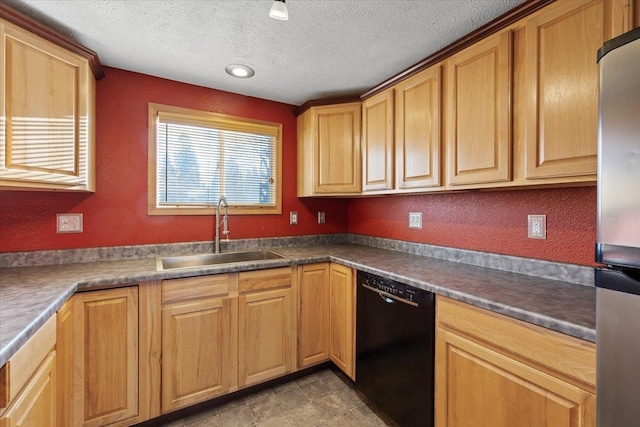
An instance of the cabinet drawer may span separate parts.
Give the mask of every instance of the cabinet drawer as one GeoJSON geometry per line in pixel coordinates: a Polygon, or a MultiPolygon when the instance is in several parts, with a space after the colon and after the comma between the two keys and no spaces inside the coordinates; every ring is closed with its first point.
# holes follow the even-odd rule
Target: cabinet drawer
{"type": "Polygon", "coordinates": [[[591,392],[595,391],[595,344],[531,324],[440,296],[437,300],[437,328],[446,331],[451,331],[463,337],[505,354],[524,363],[578,385],[591,392]]]}
{"type": "Polygon", "coordinates": [[[226,274],[218,275],[166,280],[162,282],[162,303],[165,304],[194,299],[200,299],[227,295],[229,292],[230,276],[226,274]]]}
{"type": "Polygon", "coordinates": [[[27,342],[23,347],[18,350],[15,354],[0,370],[0,409],[8,406],[35,373],[40,365],[54,348],[56,343],[56,315],[54,314],[27,342]]]}
{"type": "Polygon", "coordinates": [[[287,267],[273,269],[245,272],[239,273],[239,292],[242,294],[261,290],[290,287],[292,282],[292,269],[287,267]]]}

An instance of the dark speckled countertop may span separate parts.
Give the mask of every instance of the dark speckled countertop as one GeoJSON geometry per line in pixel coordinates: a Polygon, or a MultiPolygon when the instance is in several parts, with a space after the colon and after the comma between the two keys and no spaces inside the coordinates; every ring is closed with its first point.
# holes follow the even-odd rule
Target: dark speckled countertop
{"type": "Polygon", "coordinates": [[[595,287],[581,285],[417,255],[354,244],[277,248],[273,250],[287,257],[286,259],[157,272],[155,258],[148,258],[28,267],[0,268],[0,367],[35,333],[78,289],[113,287],[153,280],[250,270],[316,262],[331,261],[392,279],[576,337],[595,342],[595,287]]]}

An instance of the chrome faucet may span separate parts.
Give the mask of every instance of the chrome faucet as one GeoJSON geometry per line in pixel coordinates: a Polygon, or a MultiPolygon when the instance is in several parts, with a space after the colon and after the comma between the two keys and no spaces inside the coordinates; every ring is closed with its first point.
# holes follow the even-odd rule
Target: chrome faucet
{"type": "Polygon", "coordinates": [[[225,209],[225,213],[223,219],[223,233],[228,241],[229,230],[228,229],[228,204],[227,200],[225,196],[221,196],[217,204],[216,211],[215,237],[215,242],[214,253],[220,253],[220,217],[220,213],[221,205],[223,205],[225,209]]]}

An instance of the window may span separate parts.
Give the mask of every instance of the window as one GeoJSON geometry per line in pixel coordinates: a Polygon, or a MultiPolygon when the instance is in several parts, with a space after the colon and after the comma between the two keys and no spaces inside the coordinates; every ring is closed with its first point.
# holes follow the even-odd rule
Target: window
{"type": "Polygon", "coordinates": [[[243,214],[281,214],[281,125],[272,123],[195,110],[149,103],[149,215],[210,215],[214,213],[219,197],[224,196],[228,199],[230,213],[243,214]]]}

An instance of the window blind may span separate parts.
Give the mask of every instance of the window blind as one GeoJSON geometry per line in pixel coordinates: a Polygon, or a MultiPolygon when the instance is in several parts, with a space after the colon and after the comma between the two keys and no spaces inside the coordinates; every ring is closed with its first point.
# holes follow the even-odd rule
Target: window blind
{"type": "Polygon", "coordinates": [[[276,140],[277,130],[264,125],[247,124],[225,120],[217,124],[169,114],[159,114],[156,128],[157,190],[157,205],[161,207],[213,207],[223,194],[231,206],[276,206],[276,140]]]}

